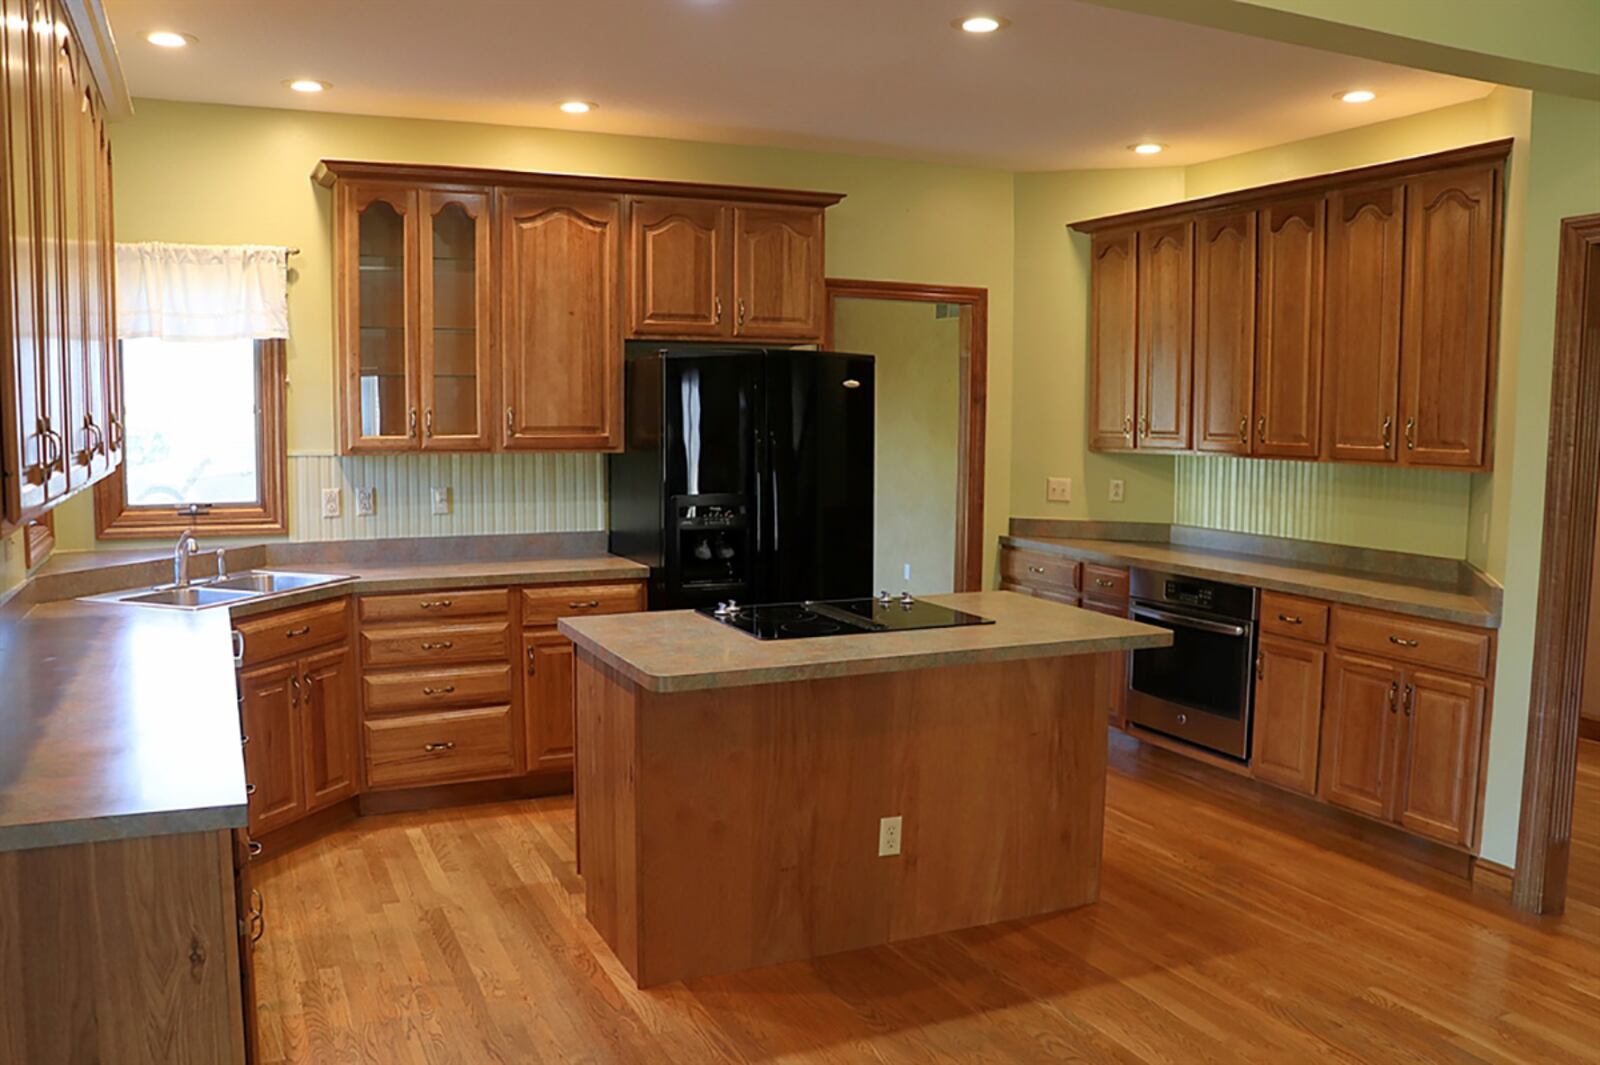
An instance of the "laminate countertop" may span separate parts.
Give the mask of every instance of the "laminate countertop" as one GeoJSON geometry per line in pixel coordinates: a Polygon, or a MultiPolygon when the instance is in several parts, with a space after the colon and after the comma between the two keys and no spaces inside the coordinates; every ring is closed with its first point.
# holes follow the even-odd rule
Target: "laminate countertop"
{"type": "Polygon", "coordinates": [[[1483,628],[1499,628],[1499,611],[1478,597],[1459,589],[1386,575],[1319,568],[1299,562],[1230,553],[1168,543],[1162,543],[1007,535],[1000,538],[1001,545],[1052,553],[1079,560],[1123,567],[1147,567],[1189,576],[1221,578],[1260,588],[1483,628]]]}
{"type": "Polygon", "coordinates": [[[0,852],[115,839],[245,827],[247,810],[231,638],[231,618],[349,594],[483,586],[644,579],[648,569],[621,558],[597,557],[378,565],[325,562],[273,566],[285,570],[349,574],[356,580],[219,608],[190,612],[72,600],[39,603],[20,616],[0,621],[0,852]]]}
{"type": "Polygon", "coordinates": [[[951,666],[971,663],[1109,652],[1170,645],[1172,637],[1168,630],[1009,592],[987,591],[925,597],[929,600],[995,620],[991,625],[767,641],[689,610],[561,619],[558,628],[576,644],[648,691],[689,691],[951,666]]]}

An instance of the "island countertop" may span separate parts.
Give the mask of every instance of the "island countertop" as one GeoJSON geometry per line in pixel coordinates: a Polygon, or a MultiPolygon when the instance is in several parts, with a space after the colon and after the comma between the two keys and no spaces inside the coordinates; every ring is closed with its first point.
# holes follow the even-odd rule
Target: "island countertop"
{"type": "Polygon", "coordinates": [[[773,641],[760,639],[689,610],[561,619],[559,627],[574,643],[646,690],[662,692],[691,691],[1031,658],[1114,652],[1169,645],[1173,636],[1165,629],[1054,603],[1012,592],[986,591],[924,597],[930,601],[993,619],[990,625],[773,641]]]}

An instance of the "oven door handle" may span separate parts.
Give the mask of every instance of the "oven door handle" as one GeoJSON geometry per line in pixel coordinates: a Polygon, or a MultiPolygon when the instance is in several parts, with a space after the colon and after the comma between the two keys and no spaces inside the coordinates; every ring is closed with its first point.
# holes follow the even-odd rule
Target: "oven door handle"
{"type": "Polygon", "coordinates": [[[1131,617],[1136,620],[1143,618],[1152,620],[1163,621],[1184,627],[1217,634],[1235,637],[1245,637],[1249,630],[1244,626],[1191,617],[1135,605],[1131,611],[1131,617]]]}

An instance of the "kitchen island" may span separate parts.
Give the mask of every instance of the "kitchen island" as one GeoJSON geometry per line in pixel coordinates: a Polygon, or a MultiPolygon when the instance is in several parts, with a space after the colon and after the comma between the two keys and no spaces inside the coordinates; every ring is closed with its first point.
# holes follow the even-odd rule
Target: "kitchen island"
{"type": "Polygon", "coordinates": [[[1097,898],[1103,818],[1107,715],[1114,652],[1169,644],[1168,631],[1004,591],[935,596],[931,601],[993,619],[994,625],[766,642],[705,617],[682,611],[562,620],[559,627],[576,645],[577,782],[580,861],[589,918],[641,987],[1075,908],[1097,898]],[[882,821],[899,817],[897,836],[882,821]]]}

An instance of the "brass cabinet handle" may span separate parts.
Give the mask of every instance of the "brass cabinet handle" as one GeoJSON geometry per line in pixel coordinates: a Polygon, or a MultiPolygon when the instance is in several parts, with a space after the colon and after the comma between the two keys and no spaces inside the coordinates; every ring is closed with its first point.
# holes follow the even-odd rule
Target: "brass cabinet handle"
{"type": "Polygon", "coordinates": [[[1116,582],[1110,578],[1098,577],[1094,580],[1097,586],[1103,588],[1112,588],[1116,582]]]}
{"type": "Polygon", "coordinates": [[[309,634],[312,628],[308,625],[285,631],[285,638],[295,638],[309,634]]]}
{"type": "Polygon", "coordinates": [[[242,734],[241,739],[241,747],[247,746],[251,741],[251,737],[247,734],[242,734]]]}
{"type": "Polygon", "coordinates": [[[1148,419],[1147,415],[1140,415],[1138,422],[1138,436],[1143,439],[1148,439],[1149,434],[1148,419]]]}
{"type": "Polygon", "coordinates": [[[291,705],[298,705],[300,694],[300,680],[298,676],[292,675],[289,677],[292,688],[291,705]]]}
{"type": "Polygon", "coordinates": [[[590,609],[598,607],[598,600],[590,599],[592,600],[568,602],[568,609],[590,609]]]}
{"type": "Polygon", "coordinates": [[[447,641],[426,642],[422,642],[420,646],[422,650],[426,650],[449,649],[453,647],[453,641],[447,641]]]}
{"type": "Polygon", "coordinates": [[[442,600],[424,601],[420,602],[420,608],[424,610],[439,609],[447,609],[453,606],[453,600],[447,599],[442,600]]]}
{"type": "Polygon", "coordinates": [[[506,408],[505,421],[506,437],[509,440],[515,436],[515,426],[514,408],[509,406],[506,408]]]}
{"type": "Polygon", "coordinates": [[[1391,634],[1388,638],[1392,644],[1403,647],[1414,648],[1419,645],[1419,641],[1415,639],[1409,639],[1391,634]]]}
{"type": "Polygon", "coordinates": [[[1255,659],[1255,673],[1258,680],[1264,679],[1264,657],[1259,651],[1255,659]]]}
{"type": "Polygon", "coordinates": [[[245,790],[247,797],[252,796],[256,793],[257,787],[254,783],[247,782],[245,786],[245,790]]]}
{"type": "Polygon", "coordinates": [[[113,414],[108,418],[112,440],[111,447],[115,450],[121,450],[124,439],[124,430],[122,420],[119,415],[113,414]]]}
{"type": "Polygon", "coordinates": [[[1414,450],[1415,446],[1415,427],[1416,419],[1413,417],[1408,417],[1405,427],[1405,432],[1406,446],[1408,450],[1414,450]]]}
{"type": "Polygon", "coordinates": [[[246,848],[248,856],[252,858],[259,857],[263,851],[263,845],[258,841],[252,839],[247,841],[246,848]]]}
{"type": "Polygon", "coordinates": [[[1248,416],[1241,416],[1239,423],[1239,440],[1242,445],[1247,445],[1249,441],[1248,438],[1248,416]]]}
{"type": "Polygon", "coordinates": [[[1123,435],[1131,439],[1133,435],[1133,420],[1131,415],[1123,418],[1123,435]]]}
{"type": "Polygon", "coordinates": [[[314,688],[312,676],[308,673],[303,673],[302,678],[304,689],[304,697],[306,705],[309,707],[313,698],[314,688]]]}
{"type": "Polygon", "coordinates": [[[249,943],[253,945],[261,939],[264,933],[264,900],[259,890],[253,888],[250,893],[251,903],[248,915],[249,943]]]}
{"type": "Polygon", "coordinates": [[[537,650],[534,646],[527,649],[528,669],[528,675],[535,675],[537,666],[537,650]]]}
{"type": "Polygon", "coordinates": [[[1288,615],[1280,612],[1277,616],[1279,621],[1293,625],[1299,625],[1303,623],[1302,617],[1288,615]]]}
{"type": "Polygon", "coordinates": [[[1385,415],[1381,427],[1382,445],[1385,450],[1391,449],[1392,441],[1393,419],[1392,415],[1385,415]]]}
{"type": "Polygon", "coordinates": [[[1392,713],[1396,712],[1399,687],[1398,683],[1391,683],[1389,688],[1387,701],[1389,711],[1392,713]]]}
{"type": "Polygon", "coordinates": [[[1261,443],[1266,443],[1266,430],[1267,420],[1264,414],[1258,417],[1257,425],[1258,439],[1261,443]]]}
{"type": "Polygon", "coordinates": [[[723,303],[719,294],[714,299],[714,324],[720,324],[723,318],[723,303]]]}
{"type": "Polygon", "coordinates": [[[417,433],[417,423],[418,421],[416,408],[410,408],[408,415],[408,437],[414,437],[417,433]]]}
{"type": "Polygon", "coordinates": [[[425,744],[423,750],[428,753],[440,753],[449,751],[454,749],[456,745],[453,741],[447,741],[443,742],[434,742],[425,744]]]}
{"type": "Polygon", "coordinates": [[[1414,701],[1414,694],[1415,690],[1413,685],[1407,684],[1405,687],[1403,706],[1406,716],[1410,717],[1413,715],[1414,701]]]}
{"type": "Polygon", "coordinates": [[[433,696],[453,693],[456,689],[454,685],[446,685],[438,688],[427,686],[423,687],[422,691],[424,695],[433,696]]]}
{"type": "Polygon", "coordinates": [[[742,297],[737,300],[737,324],[741,326],[746,323],[746,300],[742,297]]]}
{"type": "Polygon", "coordinates": [[[432,408],[427,408],[424,412],[424,434],[426,438],[432,438],[434,434],[433,425],[433,412],[432,408]]]}
{"type": "Polygon", "coordinates": [[[1043,575],[1046,571],[1045,567],[1034,565],[1029,565],[1027,568],[1030,573],[1039,574],[1043,575]]]}

